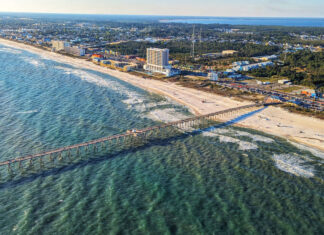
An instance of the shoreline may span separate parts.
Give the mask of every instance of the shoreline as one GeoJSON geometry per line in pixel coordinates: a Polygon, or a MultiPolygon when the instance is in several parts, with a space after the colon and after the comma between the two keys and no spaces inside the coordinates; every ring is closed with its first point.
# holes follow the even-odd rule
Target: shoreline
{"type": "MultiPolygon", "coordinates": [[[[96,65],[89,61],[83,59],[70,57],[60,54],[55,53],[29,45],[0,38],[0,43],[6,46],[12,47],[38,54],[44,58],[71,65],[77,68],[93,70],[99,72],[107,74],[123,81],[150,92],[169,97],[176,102],[186,106],[193,114],[197,115],[206,114],[230,108],[251,104],[249,101],[237,101],[230,98],[189,88],[183,87],[174,83],[142,78],[128,73],[110,69],[96,65]],[[204,103],[200,102],[203,100],[207,101],[204,103]]],[[[235,125],[252,129],[293,141],[309,147],[324,151],[324,120],[319,119],[289,112],[279,107],[269,107],[258,113],[242,121],[235,125]]],[[[226,118],[221,121],[226,121],[230,118],[226,118]]]]}

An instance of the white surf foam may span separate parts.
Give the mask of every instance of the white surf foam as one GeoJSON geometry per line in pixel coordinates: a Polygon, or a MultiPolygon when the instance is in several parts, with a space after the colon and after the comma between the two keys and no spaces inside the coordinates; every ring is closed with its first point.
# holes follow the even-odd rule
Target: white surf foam
{"type": "Polygon", "coordinates": [[[130,98],[128,99],[122,100],[122,102],[131,106],[137,105],[141,104],[139,105],[145,105],[143,104],[144,100],[143,98],[136,95],[135,96],[134,98],[134,93],[132,97],[130,94],[128,94],[130,98]]]}
{"type": "MultiPolygon", "coordinates": [[[[137,92],[130,90],[124,86],[117,82],[115,82],[116,86],[120,89],[123,89],[120,91],[118,91],[122,94],[133,99],[134,104],[140,104],[146,101],[145,97],[137,92]]],[[[128,100],[130,103],[127,104],[132,104],[132,100],[128,99],[125,99],[128,100]]]]}
{"type": "MultiPolygon", "coordinates": [[[[140,112],[144,112],[151,108],[156,106],[161,105],[169,104],[169,102],[163,101],[156,103],[150,102],[142,95],[136,92],[129,89],[118,82],[102,78],[102,77],[92,73],[78,69],[68,68],[61,66],[56,66],[56,68],[62,70],[67,74],[72,74],[87,82],[95,84],[99,86],[106,87],[119,93],[126,96],[128,98],[121,101],[126,104],[127,104],[129,108],[133,108],[140,112]]],[[[168,122],[180,120],[188,117],[181,113],[173,109],[160,109],[154,110],[148,113],[145,117],[157,121],[168,122]]]]}
{"type": "Polygon", "coordinates": [[[29,57],[21,57],[24,61],[36,67],[45,67],[45,64],[39,60],[34,59],[29,57]]]}
{"type": "Polygon", "coordinates": [[[241,141],[237,144],[239,144],[239,149],[242,150],[254,150],[258,149],[258,145],[254,143],[243,141],[241,141]]]}
{"type": "Polygon", "coordinates": [[[179,112],[172,108],[169,108],[165,109],[157,109],[150,112],[146,115],[144,116],[152,120],[164,122],[169,122],[181,120],[187,118],[187,116],[182,113],[179,112]]]}
{"type": "Polygon", "coordinates": [[[227,143],[233,143],[238,144],[239,148],[237,149],[242,150],[253,150],[258,149],[258,145],[257,144],[245,141],[242,141],[238,139],[229,136],[218,134],[213,131],[211,132],[203,132],[203,136],[212,137],[218,137],[220,142],[227,143]]]}
{"type": "MultiPolygon", "coordinates": [[[[134,103],[136,104],[128,104],[128,108],[130,109],[134,109],[138,112],[141,112],[142,113],[146,111],[146,107],[145,104],[137,103],[139,104],[134,103]]],[[[127,104],[128,102],[128,100],[124,100],[121,102],[123,102],[127,104]]]]}
{"type": "Polygon", "coordinates": [[[27,111],[20,111],[16,113],[18,114],[25,114],[36,113],[39,111],[37,110],[31,110],[27,111]]]}
{"type": "Polygon", "coordinates": [[[37,67],[44,67],[45,65],[45,64],[37,60],[30,60],[29,63],[37,67]]]}
{"type": "Polygon", "coordinates": [[[2,52],[14,54],[21,54],[22,52],[22,51],[17,49],[6,47],[2,48],[0,48],[0,52],[2,52]]]}
{"type": "Polygon", "coordinates": [[[129,108],[133,108],[138,111],[140,112],[144,112],[156,107],[163,105],[166,105],[171,103],[163,102],[146,102],[148,101],[141,98],[129,98],[131,99],[123,100],[124,103],[128,104],[129,108]]]}
{"type": "Polygon", "coordinates": [[[55,68],[62,70],[67,74],[72,74],[78,77],[82,80],[102,87],[106,87],[128,97],[127,99],[123,100],[123,102],[129,105],[137,104],[140,103],[144,102],[145,98],[136,92],[130,90],[126,87],[120,84],[119,82],[106,79],[102,78],[102,77],[89,72],[84,71],[80,69],[67,68],[62,66],[56,66],[55,68]]]}
{"type": "Polygon", "coordinates": [[[247,132],[241,131],[235,131],[235,136],[243,136],[248,137],[252,139],[253,139],[253,141],[261,142],[270,143],[274,142],[274,140],[270,138],[259,135],[253,134],[247,132]]]}
{"type": "Polygon", "coordinates": [[[220,142],[231,143],[235,143],[239,145],[239,150],[253,150],[258,149],[258,146],[256,144],[245,141],[242,141],[238,139],[222,135],[220,135],[219,138],[220,142]]]}
{"type": "Polygon", "coordinates": [[[145,107],[148,109],[153,108],[159,106],[165,105],[169,105],[172,103],[170,102],[162,101],[160,102],[153,102],[145,103],[145,107]]]}
{"type": "Polygon", "coordinates": [[[203,132],[202,135],[206,137],[219,137],[219,135],[215,133],[206,131],[207,132],[203,132]]]}
{"type": "Polygon", "coordinates": [[[72,74],[78,77],[82,80],[98,85],[98,86],[107,87],[113,90],[117,91],[121,91],[122,89],[118,83],[113,81],[109,81],[104,79],[101,77],[91,73],[78,69],[67,68],[62,66],[55,66],[56,70],[57,69],[63,70],[66,74],[72,74]]]}
{"type": "Polygon", "coordinates": [[[220,142],[231,143],[239,143],[240,141],[239,139],[235,139],[235,138],[223,135],[218,135],[220,142]]]}
{"type": "Polygon", "coordinates": [[[324,159],[324,152],[321,151],[307,146],[297,143],[290,141],[289,141],[290,143],[299,149],[302,150],[308,151],[313,154],[313,155],[322,159],[324,159]]]}
{"type": "Polygon", "coordinates": [[[232,132],[232,130],[223,128],[217,128],[211,131],[214,133],[221,134],[227,134],[232,132]]]}
{"type": "Polygon", "coordinates": [[[300,156],[296,154],[273,154],[273,159],[277,168],[288,173],[294,174],[294,175],[303,177],[310,178],[315,176],[315,171],[313,167],[311,166],[307,166],[307,161],[305,160],[300,156]]]}

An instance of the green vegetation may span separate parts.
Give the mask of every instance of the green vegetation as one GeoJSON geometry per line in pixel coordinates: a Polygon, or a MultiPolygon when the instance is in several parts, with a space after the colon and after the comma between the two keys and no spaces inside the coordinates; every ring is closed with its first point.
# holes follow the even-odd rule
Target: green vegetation
{"type": "Polygon", "coordinates": [[[276,76],[285,77],[291,80],[294,84],[303,85],[315,88],[320,87],[324,88],[324,52],[317,53],[313,53],[309,51],[302,51],[298,52],[285,55],[282,55],[282,59],[284,62],[283,66],[278,65],[271,67],[264,68],[253,70],[247,74],[258,77],[269,77],[276,76]]]}
{"type": "MultiPolygon", "coordinates": [[[[116,51],[120,52],[121,54],[128,55],[130,54],[145,57],[146,53],[146,48],[152,47],[165,48],[169,48],[171,57],[182,60],[186,56],[190,55],[192,49],[192,45],[191,41],[187,40],[182,40],[180,41],[173,41],[153,43],[145,42],[137,42],[133,41],[129,42],[112,45],[110,45],[106,48],[116,51]]],[[[235,56],[244,57],[258,56],[266,54],[273,54],[279,51],[279,48],[276,46],[270,46],[260,45],[248,43],[240,43],[224,42],[222,43],[213,41],[207,42],[196,43],[195,52],[198,56],[206,53],[210,53],[221,52],[224,50],[235,50],[239,53],[235,56]]]]}

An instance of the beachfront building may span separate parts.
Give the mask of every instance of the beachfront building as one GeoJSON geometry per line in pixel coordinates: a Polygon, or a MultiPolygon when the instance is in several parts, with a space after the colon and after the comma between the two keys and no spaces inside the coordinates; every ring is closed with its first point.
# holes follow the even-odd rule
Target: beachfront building
{"type": "Polygon", "coordinates": [[[69,43],[65,42],[66,41],[55,40],[53,41],[52,42],[52,50],[55,51],[59,51],[64,50],[65,47],[70,46],[69,43]]]}
{"type": "Polygon", "coordinates": [[[65,48],[64,46],[64,51],[69,54],[77,56],[84,56],[85,54],[85,49],[77,46],[66,46],[65,48]]]}
{"type": "Polygon", "coordinates": [[[53,41],[52,42],[52,51],[56,52],[63,51],[68,54],[74,55],[77,56],[84,56],[85,54],[85,49],[81,47],[77,46],[71,46],[71,44],[67,42],[59,40],[55,40],[53,41]]]}
{"type": "Polygon", "coordinates": [[[169,49],[149,48],[147,50],[147,58],[145,66],[144,64],[144,69],[151,72],[164,74],[168,76],[172,76],[172,68],[170,64],[169,63],[169,49]]]}

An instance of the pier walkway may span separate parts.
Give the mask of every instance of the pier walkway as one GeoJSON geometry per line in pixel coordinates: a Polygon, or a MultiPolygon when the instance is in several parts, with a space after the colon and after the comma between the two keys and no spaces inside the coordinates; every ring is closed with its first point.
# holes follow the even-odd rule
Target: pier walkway
{"type": "Polygon", "coordinates": [[[163,134],[163,130],[168,131],[173,130],[180,131],[192,128],[196,128],[200,125],[207,127],[211,125],[215,125],[215,122],[220,120],[227,115],[241,115],[245,113],[250,112],[264,106],[271,105],[274,103],[269,103],[267,104],[264,103],[260,104],[256,104],[241,106],[205,115],[198,116],[155,126],[148,127],[143,129],[136,129],[125,132],[127,133],[118,134],[82,143],[51,150],[36,154],[16,158],[0,162],[0,177],[4,167],[6,167],[9,174],[13,172],[13,167],[16,169],[23,169],[26,164],[29,164],[29,167],[33,166],[35,161],[38,160],[41,167],[46,163],[54,163],[55,159],[61,160],[64,157],[72,158],[78,156],[82,153],[88,153],[91,147],[95,153],[101,146],[101,149],[108,149],[108,147],[114,147],[121,146],[127,143],[131,145],[136,142],[136,140],[146,142],[150,140],[153,136],[156,138],[163,134]]]}

